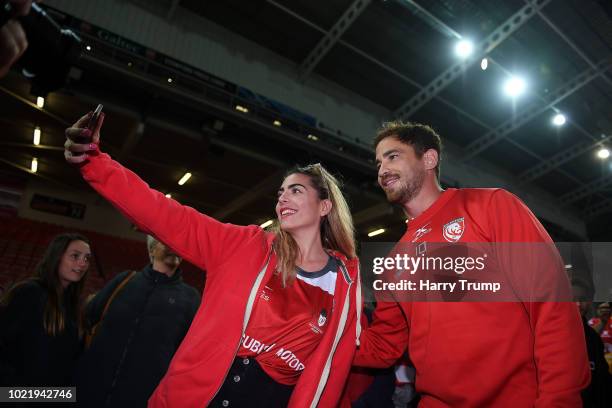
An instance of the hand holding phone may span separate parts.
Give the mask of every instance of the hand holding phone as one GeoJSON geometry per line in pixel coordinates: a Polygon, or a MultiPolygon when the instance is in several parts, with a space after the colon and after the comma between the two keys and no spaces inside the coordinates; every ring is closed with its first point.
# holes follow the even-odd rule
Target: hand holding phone
{"type": "MultiPolygon", "coordinates": [[[[100,116],[102,112],[103,106],[102,104],[98,104],[96,108],[90,117],[86,128],[91,132],[90,134],[92,135],[98,123],[100,116]]],[[[74,143],[82,144],[86,144],[91,143],[92,139],[90,135],[89,137],[83,136],[78,136],[73,139],[74,143]]],[[[78,156],[82,155],[83,153],[74,152],[73,155],[78,156]]]]}

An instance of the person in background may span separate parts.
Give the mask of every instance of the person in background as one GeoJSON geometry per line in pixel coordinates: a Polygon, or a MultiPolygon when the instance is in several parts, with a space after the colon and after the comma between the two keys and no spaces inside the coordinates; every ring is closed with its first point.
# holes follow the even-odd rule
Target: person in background
{"type": "Polygon", "coordinates": [[[610,324],[610,318],[611,314],[610,309],[610,302],[602,302],[597,306],[596,311],[596,316],[589,320],[589,324],[598,334],[602,335],[603,331],[607,329],[610,324]]]}
{"type": "Polygon", "coordinates": [[[91,253],[88,239],[80,234],[66,233],[55,237],[48,246],[37,268],[33,277],[17,284],[7,291],[0,302],[0,386],[68,386],[77,359],[82,347],[82,294],[85,278],[89,269],[91,253]]]}
{"type": "Polygon", "coordinates": [[[609,367],[609,371],[612,375],[612,319],[610,316],[610,302],[602,302],[596,308],[597,316],[592,318],[587,323],[599,334],[604,345],[604,353],[609,367]]]}
{"type": "Polygon", "coordinates": [[[586,316],[592,305],[591,297],[588,294],[589,290],[578,282],[573,282],[573,290],[576,304],[581,314],[585,336],[590,369],[591,369],[591,381],[588,387],[583,390],[582,394],[583,406],[586,408],[602,408],[612,406],[612,377],[609,372],[609,367],[604,355],[604,344],[596,331],[587,324],[586,316]]]}
{"type": "Polygon", "coordinates": [[[75,375],[79,406],[88,408],[103,407],[146,407],[148,399],[166,371],[173,356],[188,330],[200,303],[200,297],[196,290],[183,282],[180,268],[181,258],[168,247],[151,236],[147,236],[147,245],[150,262],[140,272],[128,271],[119,274],[88,302],[86,310],[86,321],[88,330],[97,327],[88,347],[79,361],[75,375]]]}
{"type": "MultiPolygon", "coordinates": [[[[13,17],[0,28],[0,78],[6,75],[11,67],[21,56],[25,51],[28,45],[26,35],[20,23],[13,17]]],[[[15,10],[15,17],[28,15],[33,0],[10,0],[9,2],[15,10]]]]}

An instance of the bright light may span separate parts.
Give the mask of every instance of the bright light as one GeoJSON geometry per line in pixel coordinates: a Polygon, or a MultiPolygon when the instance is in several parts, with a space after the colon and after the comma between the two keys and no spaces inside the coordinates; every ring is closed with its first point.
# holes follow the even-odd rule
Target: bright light
{"type": "Polygon", "coordinates": [[[603,147],[597,152],[597,157],[603,160],[604,159],[608,159],[606,158],[610,157],[610,152],[607,148],[603,147]]]}
{"type": "Polygon", "coordinates": [[[129,62],[127,63],[128,67],[132,67],[133,63],[131,62],[129,62]]]}
{"type": "Polygon", "coordinates": [[[282,123],[280,121],[276,120],[274,120],[273,124],[276,126],[280,127],[281,125],[282,127],[282,123]]]}
{"type": "Polygon", "coordinates": [[[173,79],[169,77],[167,80],[168,83],[172,83],[173,81],[173,79]]]}
{"type": "Polygon", "coordinates": [[[169,193],[168,193],[164,195],[166,196],[164,197],[170,198],[173,196],[169,193]]]}
{"type": "Polygon", "coordinates": [[[41,129],[38,127],[37,126],[34,130],[33,137],[33,143],[34,145],[38,145],[40,144],[41,134],[41,129]]]}
{"type": "Polygon", "coordinates": [[[44,107],[45,99],[43,97],[39,96],[38,96],[36,101],[36,105],[40,108],[42,109],[44,107]]]}
{"type": "Polygon", "coordinates": [[[369,233],[368,232],[368,237],[371,237],[382,234],[385,232],[385,229],[381,229],[383,228],[379,229],[378,229],[369,233]]]}
{"type": "Polygon", "coordinates": [[[268,227],[273,224],[273,220],[271,219],[269,220],[268,220],[260,225],[260,227],[264,229],[268,227]]]}
{"type": "Polygon", "coordinates": [[[33,158],[31,164],[31,171],[32,173],[36,173],[38,168],[38,163],[37,158],[33,158]]]}
{"type": "Polygon", "coordinates": [[[483,58],[481,61],[481,62],[480,66],[483,71],[487,69],[488,67],[488,60],[487,58],[483,58]]]}
{"type": "Polygon", "coordinates": [[[247,108],[240,105],[236,105],[235,109],[239,111],[244,113],[248,113],[248,109],[247,108]]]}
{"type": "Polygon", "coordinates": [[[178,182],[179,185],[183,185],[191,178],[192,174],[190,172],[186,172],[178,182]]]}
{"type": "Polygon", "coordinates": [[[559,113],[558,113],[553,117],[552,121],[553,125],[558,126],[563,126],[566,122],[566,118],[563,114],[559,113]]]}
{"type": "Polygon", "coordinates": [[[467,40],[461,40],[456,44],[455,49],[455,53],[461,58],[465,58],[469,56],[473,51],[473,44],[471,41],[467,40]]]}
{"type": "Polygon", "coordinates": [[[314,141],[318,141],[318,137],[312,134],[308,134],[307,138],[310,140],[314,141]]]}
{"type": "Polygon", "coordinates": [[[87,51],[91,51],[92,49],[93,48],[89,45],[88,45],[85,47],[87,51]]]}
{"type": "Polygon", "coordinates": [[[511,77],[504,85],[504,90],[506,94],[512,97],[516,97],[523,93],[526,89],[526,85],[525,81],[521,78],[517,77],[511,77]]]}

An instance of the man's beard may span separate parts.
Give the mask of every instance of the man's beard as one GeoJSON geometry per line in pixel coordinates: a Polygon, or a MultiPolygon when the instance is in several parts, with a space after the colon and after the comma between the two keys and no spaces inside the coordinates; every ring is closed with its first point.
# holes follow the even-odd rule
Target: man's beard
{"type": "Polygon", "coordinates": [[[405,182],[400,179],[400,186],[393,190],[385,190],[388,201],[392,204],[403,204],[408,202],[415,198],[421,190],[424,183],[425,175],[425,170],[419,169],[413,169],[413,176],[409,181],[405,182]]]}

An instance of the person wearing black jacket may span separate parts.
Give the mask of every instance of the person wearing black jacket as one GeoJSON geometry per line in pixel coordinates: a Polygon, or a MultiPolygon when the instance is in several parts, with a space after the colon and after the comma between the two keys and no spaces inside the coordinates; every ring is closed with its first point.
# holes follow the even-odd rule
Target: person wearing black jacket
{"type": "Polygon", "coordinates": [[[94,408],[99,407],[146,407],[148,399],[165,373],[170,362],[185,335],[200,304],[200,297],[196,290],[182,281],[181,272],[178,268],[181,260],[173,251],[162,243],[149,236],[147,240],[151,263],[139,272],[126,271],[115,277],[88,304],[86,312],[87,324],[90,328],[98,324],[90,346],[79,362],[75,375],[77,402],[80,407],[94,408]]]}
{"type": "Polygon", "coordinates": [[[82,341],[81,297],[85,278],[89,268],[91,253],[87,237],[74,233],[64,233],[52,239],[45,252],[32,277],[15,285],[4,294],[0,301],[0,386],[69,386],[75,363],[81,351],[82,341]]]}

